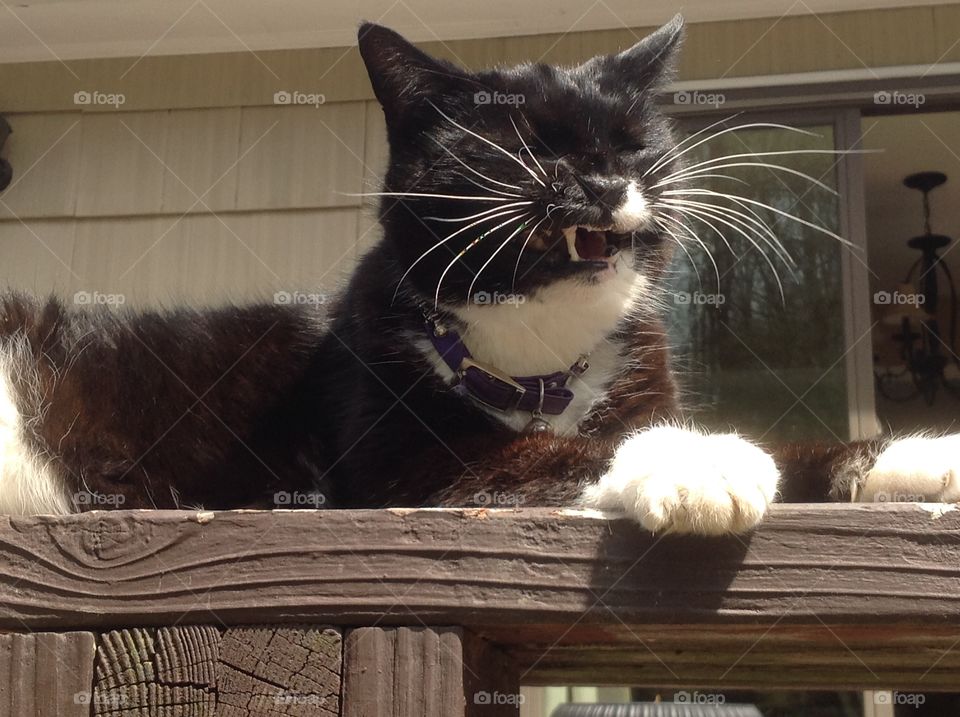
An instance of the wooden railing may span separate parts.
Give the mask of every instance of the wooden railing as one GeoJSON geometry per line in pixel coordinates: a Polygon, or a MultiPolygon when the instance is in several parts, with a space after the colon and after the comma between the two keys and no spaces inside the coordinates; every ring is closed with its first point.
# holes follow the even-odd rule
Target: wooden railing
{"type": "Polygon", "coordinates": [[[516,715],[519,684],[615,684],[700,689],[777,688],[960,690],[960,512],[946,506],[874,505],[778,506],[759,530],[742,537],[652,536],[627,521],[591,513],[543,509],[218,512],[114,511],[64,517],[0,517],[0,715],[311,715],[443,717],[516,715]]]}

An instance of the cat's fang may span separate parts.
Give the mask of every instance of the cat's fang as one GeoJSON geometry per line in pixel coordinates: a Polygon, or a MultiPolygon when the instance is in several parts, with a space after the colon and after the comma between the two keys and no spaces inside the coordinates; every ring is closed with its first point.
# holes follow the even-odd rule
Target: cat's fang
{"type": "Polygon", "coordinates": [[[562,230],[565,238],[569,255],[571,261],[577,262],[582,260],[577,251],[576,244],[577,231],[578,227],[572,226],[562,230]]]}

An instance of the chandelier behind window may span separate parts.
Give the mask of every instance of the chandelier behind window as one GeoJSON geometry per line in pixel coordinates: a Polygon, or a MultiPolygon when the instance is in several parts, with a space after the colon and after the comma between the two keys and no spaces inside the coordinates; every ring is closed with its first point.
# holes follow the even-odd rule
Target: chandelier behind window
{"type": "Polygon", "coordinates": [[[953,241],[950,237],[931,232],[929,192],[948,181],[946,175],[939,172],[921,172],[904,178],[905,186],[923,193],[924,234],[907,240],[908,247],[919,250],[921,255],[911,266],[901,286],[894,293],[878,292],[875,302],[888,305],[882,322],[897,329],[892,337],[900,346],[901,367],[876,371],[877,390],[886,398],[896,401],[906,401],[921,395],[928,405],[932,405],[941,387],[955,397],[960,397],[960,378],[949,378],[950,364],[960,367],[956,346],[957,314],[957,291],[952,274],[939,252],[946,249],[953,241]],[[948,306],[940,306],[940,280],[945,282],[948,293],[948,306]],[[947,326],[941,328],[941,320],[945,317],[947,326]]]}

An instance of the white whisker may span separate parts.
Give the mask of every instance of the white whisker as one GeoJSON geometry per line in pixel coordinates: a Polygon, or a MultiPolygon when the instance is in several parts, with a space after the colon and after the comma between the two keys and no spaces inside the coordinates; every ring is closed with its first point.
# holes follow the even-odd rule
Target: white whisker
{"type": "Polygon", "coordinates": [[[774,232],[770,228],[749,206],[741,205],[747,214],[731,207],[687,199],[667,198],[663,200],[673,206],[685,206],[698,208],[713,215],[718,214],[733,220],[739,225],[747,227],[751,232],[755,232],[765,243],[773,249],[779,259],[792,271],[795,262],[774,232]]]}
{"type": "Polygon", "coordinates": [[[518,209],[511,209],[486,216],[479,219],[472,223],[460,228],[431,246],[418,257],[403,274],[397,284],[391,303],[396,300],[397,295],[403,282],[416,265],[433,251],[444,245],[450,240],[461,233],[477,225],[492,219],[498,219],[508,215],[514,214],[521,215],[524,210],[518,209]]]}
{"type": "Polygon", "coordinates": [[[853,247],[852,243],[826,228],[793,215],[763,202],[747,198],[704,189],[690,189],[688,190],[664,190],[663,195],[679,196],[688,195],[696,195],[722,197],[740,202],[745,202],[766,209],[786,218],[806,226],[835,239],[848,246],[853,247]]]}
{"type": "Polygon", "coordinates": [[[692,256],[686,248],[682,241],[681,242],[667,224],[662,223],[663,216],[659,216],[654,218],[655,223],[666,233],[683,252],[686,256],[689,263],[695,272],[700,290],[702,291],[703,287],[702,281],[698,267],[692,256]]]}
{"type": "Polygon", "coordinates": [[[513,274],[511,286],[511,291],[515,291],[516,286],[517,274],[524,250],[534,235],[536,231],[543,222],[549,218],[545,216],[535,225],[528,235],[521,248],[519,253],[513,274]]]}
{"type": "Polygon", "coordinates": [[[469,216],[449,218],[432,216],[424,216],[422,219],[439,222],[455,222],[468,221],[471,219],[483,216],[515,207],[527,206],[533,203],[532,201],[521,201],[494,207],[469,216]]]}
{"type": "Polygon", "coordinates": [[[487,230],[468,244],[464,249],[459,252],[447,266],[442,273],[438,281],[435,296],[435,309],[439,304],[439,295],[441,288],[442,282],[449,271],[467,252],[478,244],[483,239],[495,231],[515,221],[522,219],[527,214],[524,212],[516,216],[512,217],[501,223],[491,229],[487,230]]]}
{"type": "Polygon", "coordinates": [[[492,197],[453,195],[406,192],[370,192],[368,193],[346,193],[345,196],[368,197],[379,196],[405,198],[427,198],[457,200],[474,201],[509,202],[512,199],[505,197],[492,197]]]}
{"type": "Polygon", "coordinates": [[[720,291],[720,276],[718,267],[712,254],[706,244],[698,237],[693,229],[682,222],[670,216],[664,215],[660,218],[667,220],[676,225],[696,242],[703,250],[714,268],[716,279],[717,290],[720,291]]]}
{"type": "MultiPolygon", "coordinates": [[[[775,123],[757,122],[726,128],[714,133],[703,139],[685,148],[681,151],[673,155],[668,161],[673,161],[705,143],[713,140],[728,133],[747,129],[765,128],[774,129],[780,129],[818,138],[820,135],[813,132],[786,125],[775,123]]],[[[658,166],[658,163],[654,163],[642,176],[646,176],[658,166]]]]}
{"type": "MultiPolygon", "coordinates": [[[[776,267],[751,234],[726,217],[707,214],[711,217],[724,224],[743,236],[759,253],[770,268],[777,283],[779,292],[782,298],[784,297],[782,282],[776,267]]],[[[691,207],[681,207],[673,206],[672,208],[677,211],[685,212],[692,217],[696,218],[698,214],[696,209],[691,207]]]]}
{"type": "Polygon", "coordinates": [[[469,177],[460,172],[455,172],[456,175],[464,179],[479,188],[497,195],[517,199],[522,197],[522,195],[511,193],[484,185],[469,177]]]}
{"type": "Polygon", "coordinates": [[[538,167],[545,178],[548,177],[544,169],[520,133],[511,115],[510,120],[512,125],[516,133],[522,144],[524,149],[526,149],[528,154],[538,167]]]}
{"type": "Polygon", "coordinates": [[[667,162],[671,161],[686,144],[692,141],[697,137],[719,125],[731,121],[744,113],[740,112],[729,117],[719,120],[696,132],[677,143],[647,169],[642,176],[645,177],[667,162]]]}
{"type": "Polygon", "coordinates": [[[524,163],[507,150],[489,139],[469,129],[458,123],[447,115],[432,102],[428,100],[429,103],[439,114],[456,127],[493,147],[517,163],[537,182],[542,186],[545,186],[542,180],[524,163]]]}
{"type": "Polygon", "coordinates": [[[434,138],[433,141],[437,144],[456,161],[469,171],[491,183],[510,189],[522,191],[520,186],[506,183],[498,180],[493,179],[481,173],[467,164],[461,159],[451,150],[438,140],[434,138]]]}
{"type": "Polygon", "coordinates": [[[746,167],[758,167],[785,172],[802,178],[838,197],[840,195],[836,190],[819,180],[798,170],[776,164],[759,162],[736,162],[726,164],[712,165],[699,170],[694,170],[672,175],[651,186],[651,189],[658,188],[670,184],[688,180],[695,177],[702,178],[703,174],[719,169],[746,167]]]}
{"type": "Polygon", "coordinates": [[[528,222],[524,222],[507,237],[498,247],[476,273],[467,291],[467,301],[473,294],[473,289],[482,272],[508,244],[518,233],[526,228],[528,222]]]}

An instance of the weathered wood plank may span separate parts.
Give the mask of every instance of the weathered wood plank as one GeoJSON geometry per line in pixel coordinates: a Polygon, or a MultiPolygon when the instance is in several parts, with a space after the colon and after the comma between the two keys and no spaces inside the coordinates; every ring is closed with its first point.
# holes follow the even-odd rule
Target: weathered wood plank
{"type": "Polygon", "coordinates": [[[87,717],[91,712],[91,693],[95,648],[95,636],[87,631],[62,633],[8,634],[0,635],[0,715],[50,717],[87,717]]]}
{"type": "MultiPolygon", "coordinates": [[[[499,646],[515,660],[525,683],[572,682],[870,688],[882,684],[906,689],[945,690],[960,684],[960,511],[912,505],[831,506],[778,506],[764,525],[750,536],[710,539],[678,536],[652,537],[627,521],[547,509],[515,511],[464,510],[188,513],[184,512],[114,512],[79,516],[0,519],[0,558],[8,576],[0,584],[0,626],[9,629],[133,625],[321,622],[338,625],[456,625],[499,646]]],[[[249,698],[251,675],[269,685],[271,676],[218,657],[217,689],[231,684],[249,698]]],[[[122,676],[137,684],[164,659],[147,666],[128,656],[122,676]]],[[[180,656],[169,665],[191,663],[192,642],[170,638],[167,652],[180,656]]],[[[209,666],[195,668],[177,687],[209,684],[209,666]]],[[[145,636],[133,631],[125,638],[163,655],[145,636]]],[[[203,690],[196,694],[177,693],[175,699],[200,705],[203,690]]]]}
{"type": "Polygon", "coordinates": [[[480,717],[516,717],[519,691],[516,672],[504,657],[481,639],[458,628],[388,628],[372,627],[349,630],[345,639],[343,717],[480,717]]]}
{"type": "Polygon", "coordinates": [[[218,629],[207,626],[186,626],[157,629],[135,628],[111,631],[102,635],[96,665],[93,695],[94,714],[115,717],[150,717],[163,714],[172,717],[214,717],[216,705],[216,695],[213,668],[217,660],[220,637],[218,629]]]}
{"type": "Polygon", "coordinates": [[[946,623],[960,619],[960,510],[939,515],[918,505],[779,505],[760,529],[747,537],[651,536],[627,521],[541,509],[517,511],[447,510],[218,512],[119,511],[60,517],[0,517],[0,558],[8,576],[0,585],[0,627],[162,625],[173,617],[186,623],[303,621],[360,624],[372,619],[410,625],[412,615],[428,624],[585,623],[812,623],[811,612],[830,624],[906,622],[946,623]]]}
{"type": "Polygon", "coordinates": [[[216,717],[249,717],[290,715],[294,717],[339,716],[341,681],[342,647],[340,631],[328,628],[257,627],[253,628],[230,628],[224,633],[217,670],[218,706],[216,717]]]}
{"type": "Polygon", "coordinates": [[[228,628],[222,632],[214,626],[182,626],[166,628],[127,628],[102,634],[97,660],[92,701],[95,715],[118,717],[275,717],[338,716],[342,653],[340,631],[320,626],[269,626],[228,628]]]}

